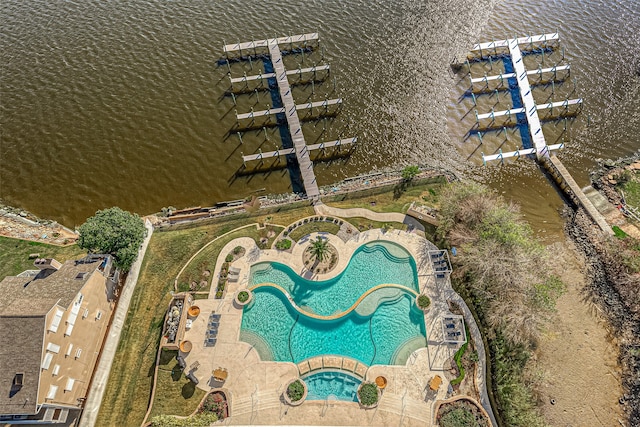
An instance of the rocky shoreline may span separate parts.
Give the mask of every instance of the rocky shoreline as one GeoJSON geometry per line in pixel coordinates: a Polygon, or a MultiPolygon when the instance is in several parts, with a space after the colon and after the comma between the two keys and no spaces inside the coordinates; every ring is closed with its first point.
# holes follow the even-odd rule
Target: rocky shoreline
{"type": "Polygon", "coordinates": [[[75,243],[78,237],[77,233],[61,225],[54,221],[44,220],[24,210],[12,207],[4,204],[0,201],[0,236],[39,242],[61,246],[70,245],[75,243]]]}
{"type": "MultiPolygon", "coordinates": [[[[627,418],[628,425],[640,425],[640,273],[630,273],[623,266],[613,243],[605,238],[583,210],[566,212],[567,221],[565,227],[566,233],[575,243],[583,255],[588,280],[585,290],[586,295],[601,311],[611,327],[611,336],[619,351],[618,361],[622,370],[622,384],[624,392],[619,401],[627,418]]],[[[620,197],[613,187],[616,183],[615,176],[616,171],[622,171],[637,163],[640,153],[634,156],[614,162],[608,161],[601,163],[602,168],[591,174],[593,186],[597,189],[614,204],[620,204],[620,197]]]]}

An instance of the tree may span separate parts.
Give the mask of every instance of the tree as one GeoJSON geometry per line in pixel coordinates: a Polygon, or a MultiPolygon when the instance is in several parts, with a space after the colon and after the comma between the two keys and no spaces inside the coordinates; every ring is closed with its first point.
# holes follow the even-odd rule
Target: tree
{"type": "Polygon", "coordinates": [[[329,248],[328,241],[325,240],[318,237],[317,238],[310,247],[310,251],[317,261],[321,262],[325,260],[329,254],[329,248]]]}
{"type": "Polygon", "coordinates": [[[420,172],[419,167],[414,165],[415,166],[409,166],[405,167],[402,171],[402,177],[404,181],[408,182],[410,181],[420,172]]]}
{"type": "Polygon", "coordinates": [[[140,246],[146,235],[146,229],[142,220],[137,214],[133,214],[116,207],[99,211],[78,228],[79,234],[78,246],[93,253],[102,253],[111,254],[114,258],[114,265],[127,272],[135,260],[140,246]]]}

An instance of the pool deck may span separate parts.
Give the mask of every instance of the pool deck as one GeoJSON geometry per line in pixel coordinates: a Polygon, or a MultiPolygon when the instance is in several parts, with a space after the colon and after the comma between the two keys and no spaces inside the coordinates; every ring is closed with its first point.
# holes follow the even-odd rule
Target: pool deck
{"type": "MultiPolygon", "coordinates": [[[[434,425],[432,413],[436,400],[445,398],[448,386],[446,374],[450,366],[450,361],[461,344],[444,343],[440,318],[450,314],[447,300],[463,301],[452,289],[448,280],[435,287],[432,264],[427,251],[436,249],[434,245],[418,235],[396,230],[385,232],[381,230],[369,230],[355,235],[346,242],[333,235],[322,234],[340,252],[337,266],[328,274],[313,274],[304,267],[302,254],[316,234],[312,234],[304,242],[294,245],[290,251],[260,250],[251,238],[239,238],[229,243],[220,251],[213,277],[215,282],[226,254],[238,245],[246,248],[246,254],[231,265],[241,270],[238,281],[228,283],[224,299],[214,299],[215,292],[211,292],[210,299],[196,300],[201,312],[183,338],[193,343],[192,351],[184,355],[188,367],[197,361],[200,366],[193,372],[199,381],[198,387],[206,391],[222,387],[231,397],[230,417],[224,424],[315,425],[345,425],[347,420],[354,425],[378,425],[427,426],[434,425]],[[305,401],[301,406],[291,407],[285,404],[281,396],[288,381],[299,376],[299,365],[287,362],[261,361],[257,351],[249,344],[239,340],[243,309],[234,304],[234,295],[238,290],[247,288],[251,265],[257,262],[274,261],[286,264],[308,280],[326,280],[334,277],[345,269],[353,253],[362,245],[377,240],[384,240],[399,244],[409,251],[416,261],[420,288],[431,298],[432,304],[424,316],[428,339],[428,347],[413,351],[405,365],[375,365],[360,373],[369,381],[382,374],[389,380],[377,409],[363,410],[357,403],[337,401],[305,401]],[[204,341],[209,315],[213,312],[221,314],[216,344],[212,347],[204,347],[204,341]],[[212,371],[219,367],[227,368],[229,375],[225,383],[213,380],[212,371]],[[436,375],[440,375],[444,382],[437,392],[429,392],[428,382],[436,375]]],[[[483,390],[484,366],[481,365],[476,379],[479,389],[483,390]]],[[[466,305],[462,303],[466,319],[469,314],[466,305]]],[[[481,392],[481,403],[485,406],[486,397],[481,392]]]]}

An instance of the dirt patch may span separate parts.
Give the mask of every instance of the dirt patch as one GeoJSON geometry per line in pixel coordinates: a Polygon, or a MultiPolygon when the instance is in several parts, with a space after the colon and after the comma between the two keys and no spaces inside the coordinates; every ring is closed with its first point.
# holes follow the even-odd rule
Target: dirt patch
{"type": "Polygon", "coordinates": [[[544,373],[540,394],[542,411],[548,424],[555,426],[583,425],[596,426],[615,426],[624,418],[618,400],[623,393],[620,376],[621,372],[617,361],[618,353],[618,345],[609,339],[608,326],[601,316],[597,307],[586,301],[584,293],[585,277],[582,271],[583,265],[572,243],[566,242],[563,246],[564,270],[562,279],[567,285],[566,293],[557,300],[557,313],[549,324],[548,331],[542,339],[537,352],[537,368],[544,373]]]}

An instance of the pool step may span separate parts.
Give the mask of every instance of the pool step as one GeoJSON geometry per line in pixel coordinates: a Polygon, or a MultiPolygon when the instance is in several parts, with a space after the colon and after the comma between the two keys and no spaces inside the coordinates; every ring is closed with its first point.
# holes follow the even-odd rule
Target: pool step
{"type": "Polygon", "coordinates": [[[382,397],[379,404],[379,409],[393,413],[399,416],[409,417],[415,419],[422,420],[427,425],[431,424],[429,418],[432,401],[428,401],[428,402],[416,400],[408,397],[404,399],[404,403],[401,395],[385,393],[382,397]]]}
{"type": "Polygon", "coordinates": [[[276,408],[282,405],[279,394],[272,390],[261,392],[260,390],[252,399],[251,395],[247,398],[232,400],[231,415],[237,415],[248,414],[256,410],[262,410],[276,408]],[[255,405],[252,403],[257,400],[255,405]]]}

